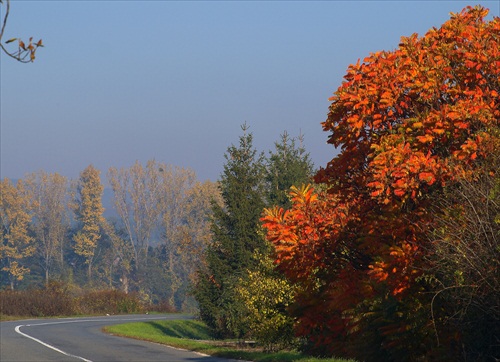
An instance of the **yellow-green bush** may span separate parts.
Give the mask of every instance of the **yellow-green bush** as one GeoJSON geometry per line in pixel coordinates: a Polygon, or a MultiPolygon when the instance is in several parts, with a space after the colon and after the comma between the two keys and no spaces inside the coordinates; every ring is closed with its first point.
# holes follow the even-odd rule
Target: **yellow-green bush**
{"type": "Polygon", "coordinates": [[[241,278],[238,286],[236,289],[236,295],[243,309],[241,313],[241,322],[249,329],[248,338],[255,338],[266,350],[275,350],[291,346],[295,341],[293,330],[293,320],[288,314],[287,309],[294,299],[294,289],[286,279],[275,270],[271,259],[266,256],[259,255],[261,262],[258,271],[248,271],[246,278],[241,278]]]}

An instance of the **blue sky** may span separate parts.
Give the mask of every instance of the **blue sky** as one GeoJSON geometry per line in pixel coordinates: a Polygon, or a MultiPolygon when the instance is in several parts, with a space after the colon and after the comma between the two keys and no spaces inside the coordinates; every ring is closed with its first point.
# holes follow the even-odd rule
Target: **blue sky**
{"type": "Polygon", "coordinates": [[[2,54],[0,58],[1,177],[22,178],[28,173],[43,170],[74,178],[91,162],[105,175],[109,167],[129,167],[137,160],[143,163],[150,159],[195,170],[200,179],[218,179],[224,164],[224,153],[229,145],[238,143],[242,123],[247,122],[254,137],[254,144],[259,151],[269,151],[285,130],[294,137],[303,132],[306,146],[317,168],[324,165],[336,155],[333,147],[326,144],[327,134],[320,129],[328,111],[328,99],[341,83],[348,65],[362,59],[372,51],[396,49],[401,37],[417,33],[422,35],[432,26],[438,27],[449,18],[449,12],[460,12],[465,6],[480,4],[490,9],[490,15],[500,16],[499,0],[476,3],[457,1],[105,1],[42,1],[12,0],[11,10],[4,40],[16,36],[42,38],[45,46],[37,52],[37,60],[32,64],[20,64],[2,54]]]}

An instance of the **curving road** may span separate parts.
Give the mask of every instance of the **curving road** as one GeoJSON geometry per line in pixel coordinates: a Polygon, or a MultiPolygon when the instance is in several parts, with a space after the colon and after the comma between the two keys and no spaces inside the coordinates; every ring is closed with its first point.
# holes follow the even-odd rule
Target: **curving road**
{"type": "Polygon", "coordinates": [[[124,362],[128,361],[141,362],[167,361],[172,362],[228,362],[228,360],[209,356],[152,343],[108,335],[101,332],[102,327],[109,325],[138,321],[144,321],[172,319],[188,319],[192,317],[186,315],[129,315],[125,316],[112,316],[98,317],[11,321],[0,323],[0,362],[14,361],[23,362],[61,361],[82,362],[124,362]]]}

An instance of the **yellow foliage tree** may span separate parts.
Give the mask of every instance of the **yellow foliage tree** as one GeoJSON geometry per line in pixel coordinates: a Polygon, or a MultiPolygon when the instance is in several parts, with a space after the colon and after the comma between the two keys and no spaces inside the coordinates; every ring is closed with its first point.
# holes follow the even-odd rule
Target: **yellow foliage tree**
{"type": "Polygon", "coordinates": [[[102,203],[103,186],[100,179],[100,171],[96,169],[93,165],[89,165],[80,175],[76,189],[77,193],[75,198],[74,209],[77,221],[80,223],[80,228],[73,238],[74,244],[74,250],[76,254],[83,256],[88,267],[88,280],[91,281],[92,271],[92,266],[96,248],[101,236],[101,229],[104,222],[103,214],[104,210],[102,203]]]}
{"type": "Polygon", "coordinates": [[[9,179],[3,179],[0,184],[0,219],[1,225],[0,234],[1,238],[0,251],[2,270],[8,273],[12,290],[16,281],[21,281],[30,270],[23,262],[28,257],[32,255],[35,251],[35,247],[33,244],[33,239],[29,236],[28,227],[31,220],[32,199],[26,189],[23,182],[19,181],[15,186],[9,179]]]}

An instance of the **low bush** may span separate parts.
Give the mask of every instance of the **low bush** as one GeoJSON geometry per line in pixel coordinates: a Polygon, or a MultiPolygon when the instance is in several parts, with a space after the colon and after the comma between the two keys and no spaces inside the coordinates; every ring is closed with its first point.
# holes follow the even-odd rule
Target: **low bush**
{"type": "Polygon", "coordinates": [[[156,304],[154,304],[150,305],[146,308],[148,312],[167,313],[174,313],[178,312],[175,307],[170,304],[167,300],[163,300],[156,304]]]}
{"type": "Polygon", "coordinates": [[[32,289],[20,291],[0,291],[0,313],[4,315],[34,317],[42,317],[62,315],[68,315],[75,314],[75,302],[68,293],[67,289],[62,284],[52,284],[44,289],[32,289]]]}
{"type": "Polygon", "coordinates": [[[77,305],[79,309],[77,314],[115,314],[138,313],[143,311],[143,308],[140,303],[138,296],[135,294],[125,294],[124,292],[116,290],[102,290],[100,291],[91,291],[84,294],[76,299],[77,305]]]}
{"type": "Polygon", "coordinates": [[[156,305],[145,306],[140,300],[139,296],[135,293],[127,294],[121,291],[115,290],[93,290],[91,291],[71,288],[69,285],[58,283],[52,283],[43,289],[13,290],[6,290],[0,291],[0,314],[4,316],[41,317],[59,316],[80,315],[140,313],[148,311],[152,311],[166,313],[175,312],[175,309],[165,301],[156,305]]]}

